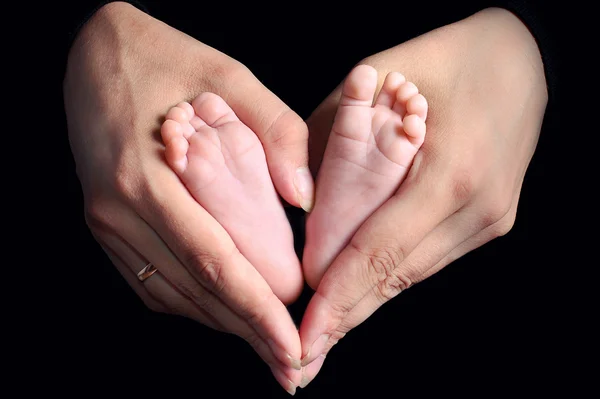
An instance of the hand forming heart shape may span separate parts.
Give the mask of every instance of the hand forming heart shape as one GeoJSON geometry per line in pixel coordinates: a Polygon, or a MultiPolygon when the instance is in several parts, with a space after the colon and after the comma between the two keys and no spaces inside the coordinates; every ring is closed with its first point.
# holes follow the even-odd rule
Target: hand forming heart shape
{"type": "Polygon", "coordinates": [[[314,378],[330,348],[390,298],[472,250],[512,228],[522,180],[536,146],[547,100],[544,72],[537,43],[522,22],[506,10],[488,9],[365,59],[305,122],[238,62],[126,4],[117,2],[104,6],[81,30],[69,54],[64,93],[70,141],[85,196],[86,218],[92,232],[126,280],[151,309],[184,315],[211,327],[236,334],[248,341],[268,365],[281,385],[291,393],[314,378]],[[284,305],[296,298],[304,281],[276,193],[292,205],[314,210],[307,221],[307,241],[304,254],[304,274],[315,291],[298,332],[284,305]],[[160,271],[142,282],[135,275],[150,261],[160,271]],[[316,194],[308,168],[309,152],[312,172],[319,170],[316,194]],[[162,141],[152,134],[166,113],[168,119],[162,126],[162,141]]]}

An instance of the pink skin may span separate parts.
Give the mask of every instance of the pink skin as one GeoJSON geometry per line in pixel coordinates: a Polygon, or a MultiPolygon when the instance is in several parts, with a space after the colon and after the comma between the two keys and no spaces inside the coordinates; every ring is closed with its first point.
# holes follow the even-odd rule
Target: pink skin
{"type": "MultiPolygon", "coordinates": [[[[414,157],[424,140],[428,105],[416,86],[396,72],[388,74],[374,106],[373,99],[377,84],[377,72],[371,67],[363,65],[355,68],[346,79],[341,100],[318,177],[315,206],[307,221],[307,234],[303,260],[304,276],[311,287],[316,288],[328,266],[348,242],[361,224],[395,192],[405,177],[414,157]]],[[[213,93],[203,93],[190,103],[180,103],[169,111],[161,130],[166,149],[166,160],[194,197],[229,233],[241,252],[257,268],[283,303],[290,303],[298,296],[302,288],[299,262],[294,252],[292,232],[269,175],[264,152],[258,137],[241,122],[223,99],[213,93]]]]}
{"type": "Polygon", "coordinates": [[[315,205],[307,220],[303,265],[305,280],[315,290],[327,268],[351,239],[354,234],[369,216],[394,194],[406,176],[414,157],[424,141],[428,103],[413,83],[407,82],[404,76],[396,72],[389,73],[373,106],[377,83],[377,71],[366,64],[353,69],[344,82],[341,99],[317,179],[315,205]]]}
{"type": "Polygon", "coordinates": [[[190,103],[183,102],[170,109],[162,126],[161,133],[166,147],[165,156],[168,163],[182,181],[199,204],[203,207],[222,225],[232,238],[239,250],[261,274],[281,301],[288,304],[294,301],[300,293],[303,285],[301,266],[293,248],[293,234],[282,205],[270,177],[263,148],[260,141],[254,132],[239,120],[233,111],[220,96],[210,93],[202,93],[190,103]]]}

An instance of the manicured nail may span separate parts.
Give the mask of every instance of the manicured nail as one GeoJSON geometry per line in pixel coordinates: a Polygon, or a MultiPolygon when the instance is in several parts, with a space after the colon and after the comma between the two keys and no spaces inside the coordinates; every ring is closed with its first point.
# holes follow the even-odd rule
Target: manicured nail
{"type": "Polygon", "coordinates": [[[286,356],[289,362],[289,364],[292,368],[297,370],[301,370],[301,361],[298,359],[293,358],[291,355],[287,354],[286,355],[286,356]]]}
{"type": "Polygon", "coordinates": [[[303,358],[301,362],[301,366],[305,366],[312,362],[315,359],[321,355],[324,350],[327,343],[330,337],[330,334],[323,334],[313,343],[311,347],[307,353],[303,358]]]}
{"type": "Polygon", "coordinates": [[[303,374],[301,382],[299,386],[300,388],[304,388],[312,381],[309,378],[304,375],[303,374]]]}
{"type": "Polygon", "coordinates": [[[275,356],[277,358],[284,364],[292,368],[297,370],[301,370],[301,363],[299,359],[293,357],[288,353],[284,350],[271,339],[268,339],[267,342],[272,352],[275,356]]]}
{"type": "Polygon", "coordinates": [[[280,384],[290,395],[294,396],[296,392],[296,385],[288,378],[287,377],[284,372],[277,368],[272,368],[272,371],[276,379],[280,384]]]}
{"type": "Polygon", "coordinates": [[[318,373],[323,365],[326,355],[322,354],[311,363],[307,366],[302,368],[302,378],[299,387],[304,388],[311,383],[318,373]]]}
{"type": "Polygon", "coordinates": [[[298,198],[300,205],[306,212],[310,212],[314,205],[314,183],[310,171],[308,167],[301,167],[296,170],[296,175],[294,179],[294,184],[297,192],[298,198]]]}
{"type": "Polygon", "coordinates": [[[296,388],[294,384],[289,380],[288,379],[289,384],[289,388],[285,390],[292,396],[294,396],[296,392],[296,388]]]}

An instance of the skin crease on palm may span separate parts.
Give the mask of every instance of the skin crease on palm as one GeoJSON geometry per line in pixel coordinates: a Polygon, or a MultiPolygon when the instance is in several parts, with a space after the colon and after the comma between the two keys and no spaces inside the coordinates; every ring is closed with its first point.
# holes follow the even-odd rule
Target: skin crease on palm
{"type": "MultiPolygon", "coordinates": [[[[489,9],[361,61],[377,69],[380,88],[388,72],[399,71],[418,86],[428,102],[427,137],[400,189],[365,222],[319,281],[311,282],[317,289],[298,332],[283,303],[249,262],[240,253],[227,233],[195,200],[162,158],[164,148],[157,134],[161,119],[171,107],[208,90],[221,96],[262,141],[275,188],[290,204],[312,207],[312,182],[293,185],[306,169],[308,129],[301,119],[266,88],[240,63],[127,5],[114,2],[102,8],[83,28],[71,50],[64,87],[69,136],[85,198],[86,218],[91,231],[129,284],[152,310],[183,315],[213,328],[237,334],[251,344],[269,366],[278,382],[290,393],[313,380],[330,348],[386,301],[466,253],[511,229],[523,178],[537,142],[547,98],[543,68],[536,42],[523,24],[506,10],[489,9]],[[134,275],[148,260],[160,266],[160,272],[141,284],[134,275]]],[[[308,119],[311,170],[316,173],[326,144],[341,91],[338,87],[308,119]]]]}

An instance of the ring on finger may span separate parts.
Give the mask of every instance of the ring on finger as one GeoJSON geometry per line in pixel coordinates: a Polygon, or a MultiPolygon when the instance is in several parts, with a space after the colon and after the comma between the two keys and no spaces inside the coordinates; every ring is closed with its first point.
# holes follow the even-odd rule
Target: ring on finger
{"type": "Polygon", "coordinates": [[[137,273],[137,276],[139,280],[143,282],[145,280],[152,276],[158,269],[152,264],[154,263],[149,262],[144,268],[137,273]]]}

